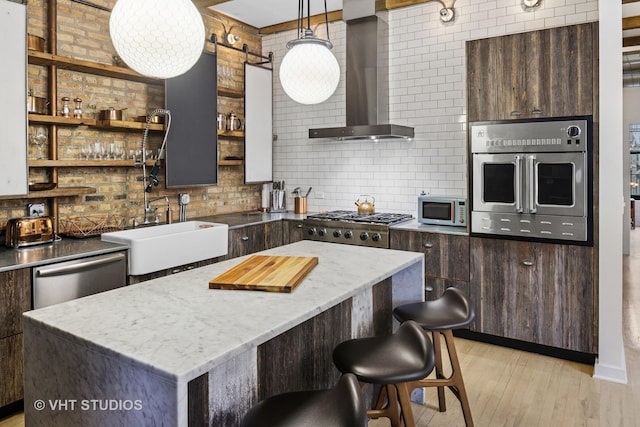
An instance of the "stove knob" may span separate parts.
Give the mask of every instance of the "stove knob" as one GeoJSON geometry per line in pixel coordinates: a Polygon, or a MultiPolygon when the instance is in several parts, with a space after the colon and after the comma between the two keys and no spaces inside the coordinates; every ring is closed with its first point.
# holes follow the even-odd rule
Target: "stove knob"
{"type": "Polygon", "coordinates": [[[363,242],[364,241],[368,240],[369,236],[370,235],[366,232],[364,232],[360,234],[360,238],[363,242]]]}
{"type": "Polygon", "coordinates": [[[372,237],[372,240],[376,242],[380,241],[382,238],[382,237],[379,233],[375,233],[372,237]]]}
{"type": "Polygon", "coordinates": [[[326,228],[321,228],[318,232],[319,236],[324,236],[328,233],[327,232],[326,228]]]}
{"type": "Polygon", "coordinates": [[[353,233],[351,231],[347,231],[344,233],[344,237],[347,239],[351,239],[353,237],[353,233]]]}
{"type": "Polygon", "coordinates": [[[342,234],[341,230],[336,230],[333,232],[333,236],[337,238],[339,238],[342,234]]]}
{"type": "Polygon", "coordinates": [[[310,236],[314,236],[316,233],[316,229],[314,228],[311,228],[307,229],[307,234],[310,236]]]}

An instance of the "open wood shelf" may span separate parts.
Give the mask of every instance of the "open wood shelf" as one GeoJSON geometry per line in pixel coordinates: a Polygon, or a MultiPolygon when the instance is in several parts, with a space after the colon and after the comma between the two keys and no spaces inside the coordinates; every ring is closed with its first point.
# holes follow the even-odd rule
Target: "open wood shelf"
{"type": "Polygon", "coordinates": [[[245,134],[244,131],[229,131],[217,130],[217,135],[224,138],[244,138],[245,134]]]}
{"type": "Polygon", "coordinates": [[[219,166],[242,166],[243,164],[243,160],[226,160],[222,159],[224,160],[219,160],[218,163],[219,166]]]}
{"type": "Polygon", "coordinates": [[[61,187],[50,190],[38,191],[33,191],[24,196],[0,196],[0,200],[15,199],[29,199],[52,198],[70,196],[76,196],[96,193],[96,189],[91,187],[61,187]]]}
{"type": "Polygon", "coordinates": [[[54,65],[60,68],[73,71],[115,78],[123,79],[145,83],[159,85],[164,84],[164,80],[144,76],[128,68],[121,67],[89,61],[58,55],[33,50],[29,50],[28,55],[28,63],[36,65],[49,66],[54,65]]]}
{"type": "Polygon", "coordinates": [[[222,87],[219,86],[217,90],[218,92],[218,96],[220,96],[232,98],[243,98],[245,93],[241,90],[222,87]]]}
{"type": "MultiPolygon", "coordinates": [[[[134,121],[107,120],[106,120],[98,120],[95,125],[100,128],[118,130],[144,130],[146,123],[134,121]]],[[[148,130],[159,131],[164,130],[164,124],[151,124],[148,130]]]]}
{"type": "MultiPolygon", "coordinates": [[[[53,160],[41,159],[39,160],[29,160],[29,167],[104,167],[131,167],[140,166],[135,164],[133,160],[130,159],[126,160],[53,160]]],[[[154,164],[155,160],[147,160],[146,165],[151,166],[154,164]]]]}
{"type": "Polygon", "coordinates": [[[28,119],[30,123],[53,124],[59,125],[76,126],[84,125],[91,126],[96,126],[96,120],[88,118],[76,118],[57,116],[45,115],[33,114],[29,114],[28,119]]]}
{"type": "MultiPolygon", "coordinates": [[[[29,123],[51,124],[67,126],[79,126],[84,125],[103,129],[120,130],[144,130],[146,123],[134,121],[108,120],[98,120],[87,118],[74,118],[48,115],[28,114],[29,123]]],[[[155,131],[164,131],[164,124],[151,124],[148,130],[155,131]]]]}

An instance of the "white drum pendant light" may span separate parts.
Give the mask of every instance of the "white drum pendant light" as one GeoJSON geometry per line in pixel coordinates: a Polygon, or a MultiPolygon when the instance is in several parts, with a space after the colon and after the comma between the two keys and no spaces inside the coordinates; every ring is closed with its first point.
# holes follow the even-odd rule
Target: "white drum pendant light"
{"type": "MultiPolygon", "coordinates": [[[[339,81],[340,73],[339,65],[335,57],[330,50],[333,46],[329,40],[320,39],[315,37],[310,27],[309,6],[309,0],[307,0],[307,26],[302,37],[287,43],[288,51],[282,61],[279,73],[280,81],[286,94],[295,101],[302,104],[317,104],[325,101],[334,93],[339,81]]],[[[302,22],[304,11],[304,0],[299,0],[298,23],[298,34],[301,34],[302,22]]],[[[328,36],[328,26],[326,4],[325,0],[325,21],[327,28],[327,38],[328,36]]]]}
{"type": "Polygon", "coordinates": [[[202,54],[205,41],[205,31],[202,17],[191,0],[118,0],[112,11],[110,21],[110,35],[117,53],[128,66],[139,73],[147,76],[165,79],[183,74],[195,64],[202,54]]]}

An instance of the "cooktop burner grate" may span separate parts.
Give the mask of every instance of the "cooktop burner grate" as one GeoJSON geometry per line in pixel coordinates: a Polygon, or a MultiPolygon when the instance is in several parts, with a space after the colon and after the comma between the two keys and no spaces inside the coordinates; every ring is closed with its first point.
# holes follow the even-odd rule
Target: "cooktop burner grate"
{"type": "Polygon", "coordinates": [[[307,215],[307,219],[323,220],[330,221],[340,221],[362,223],[377,224],[390,225],[409,220],[413,217],[409,214],[387,213],[363,214],[358,214],[357,212],[342,210],[337,210],[316,214],[311,214],[307,215]]]}

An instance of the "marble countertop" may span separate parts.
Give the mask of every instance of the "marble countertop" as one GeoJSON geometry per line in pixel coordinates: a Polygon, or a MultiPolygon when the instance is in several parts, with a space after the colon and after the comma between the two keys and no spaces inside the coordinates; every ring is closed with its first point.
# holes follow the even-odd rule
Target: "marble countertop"
{"type": "MultiPolygon", "coordinates": [[[[100,241],[99,237],[83,239],[64,238],[54,243],[16,249],[0,247],[0,272],[71,260],[126,249],[124,245],[100,241]]],[[[284,220],[294,220],[299,221],[305,219],[308,214],[297,214],[292,212],[274,213],[254,211],[214,215],[188,219],[194,220],[225,223],[232,229],[269,222],[284,220]]],[[[420,224],[417,220],[413,220],[391,226],[390,229],[463,235],[469,234],[465,227],[460,227],[429,225],[420,224]]]]}
{"type": "Polygon", "coordinates": [[[417,221],[417,219],[413,219],[413,220],[390,226],[391,229],[404,230],[411,231],[428,232],[446,234],[450,234],[463,235],[468,236],[469,234],[466,227],[453,226],[437,225],[432,225],[422,224],[417,221]]]}
{"type": "Polygon", "coordinates": [[[126,363],[131,363],[157,374],[181,381],[189,381],[250,348],[258,345],[392,275],[423,261],[423,255],[419,253],[308,241],[302,241],[261,252],[262,254],[300,256],[318,256],[319,263],[291,294],[236,290],[209,290],[208,281],[248,258],[242,257],[226,261],[25,313],[24,323],[43,328],[68,340],[74,341],[126,363]]]}
{"type": "Polygon", "coordinates": [[[102,242],[98,237],[93,238],[79,239],[63,238],[57,242],[21,248],[12,248],[0,247],[0,272],[60,262],[91,256],[114,252],[118,251],[127,250],[127,246],[108,242],[102,242]]]}
{"type": "Polygon", "coordinates": [[[292,212],[273,213],[254,211],[250,211],[246,212],[242,212],[225,214],[220,214],[188,219],[193,220],[213,222],[223,223],[228,225],[230,229],[238,228],[251,225],[282,220],[302,220],[306,218],[306,214],[296,214],[292,212]]]}
{"type": "MultiPolygon", "coordinates": [[[[62,239],[52,243],[20,248],[8,248],[0,245],[0,272],[54,263],[128,249],[126,245],[100,241],[100,237],[92,237],[84,239],[78,239],[62,237],[62,239]]],[[[267,222],[283,220],[303,220],[307,214],[296,214],[292,212],[276,213],[263,213],[254,211],[250,212],[234,213],[187,219],[190,221],[194,220],[227,223],[230,229],[267,222]]]]}

